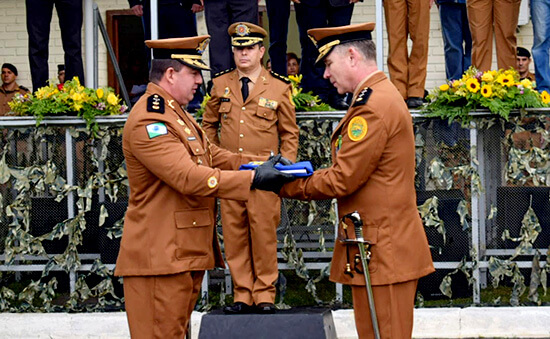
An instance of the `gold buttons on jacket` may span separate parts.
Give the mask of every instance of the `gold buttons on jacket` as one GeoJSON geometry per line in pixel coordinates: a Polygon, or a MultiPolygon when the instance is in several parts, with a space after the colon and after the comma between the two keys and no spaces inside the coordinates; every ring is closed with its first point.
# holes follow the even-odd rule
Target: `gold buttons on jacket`
{"type": "Polygon", "coordinates": [[[244,134],[240,134],[239,137],[242,138],[244,137],[244,134]]]}
{"type": "Polygon", "coordinates": [[[244,112],[246,109],[246,107],[243,106],[242,109],[244,112]]]}
{"type": "Polygon", "coordinates": [[[196,226],[197,222],[195,221],[193,221],[192,224],[194,226],[196,226]]]}
{"type": "Polygon", "coordinates": [[[202,160],[200,159],[198,159],[197,162],[197,164],[201,165],[202,164],[202,160]]]}
{"type": "Polygon", "coordinates": [[[243,124],[244,122],[244,120],[240,120],[240,123],[243,124]]]}
{"type": "Polygon", "coordinates": [[[243,152],[243,149],[241,148],[238,149],[239,152],[243,152]]]}

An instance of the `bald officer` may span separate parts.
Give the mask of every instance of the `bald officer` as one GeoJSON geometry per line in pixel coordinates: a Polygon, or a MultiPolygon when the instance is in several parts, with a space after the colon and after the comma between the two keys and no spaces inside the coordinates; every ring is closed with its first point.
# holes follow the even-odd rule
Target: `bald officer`
{"type": "MultiPolygon", "coordinates": [[[[266,32],[263,28],[247,22],[239,22],[230,26],[228,30],[232,43],[235,63],[238,68],[217,75],[213,80],[213,89],[203,117],[203,127],[209,139],[223,148],[235,153],[268,157],[272,153],[280,152],[287,159],[294,161],[297,155],[298,137],[299,132],[295,119],[295,111],[291,96],[291,85],[287,79],[265,70],[262,66],[261,60],[265,52],[263,42],[266,32]]],[[[225,254],[233,279],[235,304],[225,309],[226,313],[273,313],[276,290],[274,284],[278,276],[276,229],[280,220],[280,198],[272,192],[252,192],[248,201],[222,200],[221,207],[225,254]]]]}
{"type": "MultiPolygon", "coordinates": [[[[333,133],[331,142],[333,165],[329,168],[316,171],[312,176],[284,185],[279,195],[285,197],[310,200],[338,199],[338,214],[342,216],[357,210],[364,222],[363,236],[371,245],[372,258],[369,265],[378,320],[382,338],[411,338],[412,333],[414,300],[418,279],[434,271],[432,260],[425,232],[417,209],[414,183],[415,171],[415,144],[411,116],[397,89],[376,66],[376,50],[371,38],[374,22],[340,27],[308,30],[308,34],[315,40],[320,53],[318,61],[324,60],[326,66],[324,77],[330,80],[341,93],[354,93],[350,108],[333,133]]],[[[373,329],[371,321],[364,276],[356,245],[345,245],[337,240],[331,265],[330,281],[351,285],[356,326],[360,338],[373,338],[373,329]]],[[[353,228],[349,228],[348,234],[354,234],[353,228]]],[[[339,234],[345,233],[340,224],[339,234]]]]}
{"type": "Polygon", "coordinates": [[[145,94],[132,109],[123,131],[123,150],[126,162],[130,191],[129,202],[115,275],[124,277],[124,293],[131,338],[181,338],[185,336],[191,313],[195,304],[205,270],[224,266],[215,231],[215,197],[247,201],[252,188],[278,190],[290,175],[280,173],[273,168],[274,159],[257,168],[255,173],[223,170],[237,167],[242,163],[251,160],[211,145],[202,130],[190,115],[181,108],[189,102],[202,81],[200,70],[209,70],[200,57],[207,44],[208,35],[199,37],[166,39],[146,42],[153,52],[150,81],[145,94]]]}

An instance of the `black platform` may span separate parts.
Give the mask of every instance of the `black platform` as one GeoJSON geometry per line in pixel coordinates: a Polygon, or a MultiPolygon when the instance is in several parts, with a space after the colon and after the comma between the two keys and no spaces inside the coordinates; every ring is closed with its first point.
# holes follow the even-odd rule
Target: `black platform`
{"type": "Polygon", "coordinates": [[[329,339],[336,339],[336,333],[334,323],[330,309],[322,308],[294,308],[290,310],[280,310],[274,314],[264,315],[256,314],[234,315],[226,315],[220,310],[216,310],[203,316],[201,321],[201,325],[199,335],[199,339],[238,339],[246,338],[263,339],[320,339],[324,338],[329,339]]]}

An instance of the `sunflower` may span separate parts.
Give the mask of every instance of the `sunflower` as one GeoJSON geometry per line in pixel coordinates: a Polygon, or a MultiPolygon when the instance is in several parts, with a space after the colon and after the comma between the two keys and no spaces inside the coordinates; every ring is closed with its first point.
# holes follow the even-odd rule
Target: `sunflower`
{"type": "Polygon", "coordinates": [[[543,91],[541,94],[541,98],[544,104],[546,104],[550,103],[550,95],[547,91],[543,91]]]}
{"type": "Polygon", "coordinates": [[[503,86],[510,87],[514,85],[514,81],[513,76],[512,74],[508,74],[504,73],[506,74],[500,74],[497,78],[497,82],[498,82],[503,86]]]}
{"type": "Polygon", "coordinates": [[[469,91],[473,93],[477,93],[479,91],[480,87],[479,81],[475,78],[471,78],[466,81],[466,86],[469,91]]]}
{"type": "Polygon", "coordinates": [[[484,97],[488,98],[492,96],[492,89],[490,85],[483,85],[481,89],[481,93],[484,97]]]}

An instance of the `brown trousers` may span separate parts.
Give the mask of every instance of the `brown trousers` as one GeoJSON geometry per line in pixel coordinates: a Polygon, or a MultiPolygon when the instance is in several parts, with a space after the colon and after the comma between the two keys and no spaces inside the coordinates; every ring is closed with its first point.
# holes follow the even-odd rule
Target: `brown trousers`
{"type": "MultiPolygon", "coordinates": [[[[412,337],[414,304],[418,280],[412,280],[406,282],[388,285],[373,286],[373,291],[377,316],[381,338],[390,339],[409,339],[412,337]]],[[[367,293],[365,286],[351,286],[356,326],[358,334],[360,339],[374,338],[374,333],[368,303],[367,293]]]]}
{"type": "Polygon", "coordinates": [[[518,22],[519,9],[521,0],[467,0],[467,7],[468,19],[472,37],[472,65],[476,66],[480,71],[485,71],[490,70],[492,65],[493,35],[496,42],[497,62],[498,69],[508,69],[511,67],[516,67],[516,49],[517,45],[515,32],[518,22]]]}
{"type": "Polygon", "coordinates": [[[384,5],[385,17],[388,35],[389,49],[387,63],[390,79],[405,100],[409,97],[423,97],[424,95],[428,56],[428,48],[430,13],[429,4],[429,0],[384,0],[384,5]],[[409,36],[412,41],[412,48],[409,56],[407,45],[407,40],[409,36]]]}
{"type": "Polygon", "coordinates": [[[152,276],[126,276],[123,280],[125,303],[130,332],[132,339],[167,338],[185,338],[192,312],[199,294],[204,271],[191,271],[172,275],[152,276]]]}
{"type": "Polygon", "coordinates": [[[277,239],[276,232],[280,219],[280,198],[273,193],[259,190],[252,190],[248,202],[243,202],[231,200],[220,200],[221,209],[225,256],[232,276],[234,287],[234,302],[243,302],[249,305],[265,302],[274,303],[276,292],[274,284],[278,277],[277,256],[277,239]]]}

